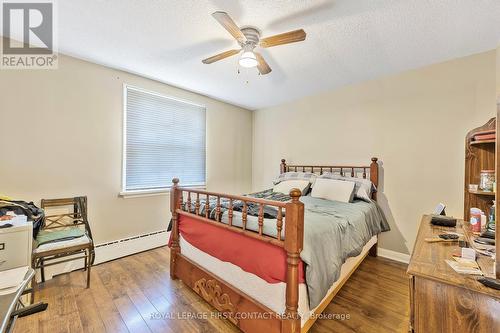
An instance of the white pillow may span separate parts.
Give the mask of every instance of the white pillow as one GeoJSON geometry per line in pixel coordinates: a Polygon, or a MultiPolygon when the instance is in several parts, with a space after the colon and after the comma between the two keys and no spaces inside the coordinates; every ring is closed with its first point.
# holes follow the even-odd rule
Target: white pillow
{"type": "Polygon", "coordinates": [[[361,186],[355,191],[355,196],[368,202],[371,202],[371,197],[375,187],[371,181],[367,179],[356,179],[353,181],[357,184],[361,186]]]}
{"type": "Polygon", "coordinates": [[[314,186],[311,193],[311,197],[327,199],[328,200],[344,202],[348,203],[353,201],[355,184],[356,183],[339,180],[323,178],[317,178],[314,186]]]}
{"type": "Polygon", "coordinates": [[[310,184],[309,180],[284,180],[277,184],[273,187],[273,192],[286,194],[288,195],[291,189],[298,188],[302,193],[304,196],[309,188],[310,184]]]}
{"type": "Polygon", "coordinates": [[[352,177],[348,177],[342,176],[338,174],[334,174],[329,172],[327,172],[320,176],[320,178],[335,179],[344,181],[355,182],[355,188],[354,193],[356,197],[365,201],[371,202],[371,196],[374,190],[376,190],[375,187],[371,181],[367,179],[352,177]]]}
{"type": "Polygon", "coordinates": [[[311,183],[311,187],[313,186],[314,182],[317,177],[317,175],[311,172],[292,172],[288,171],[290,172],[281,173],[278,177],[273,183],[275,185],[283,181],[288,180],[307,180],[311,183]]]}

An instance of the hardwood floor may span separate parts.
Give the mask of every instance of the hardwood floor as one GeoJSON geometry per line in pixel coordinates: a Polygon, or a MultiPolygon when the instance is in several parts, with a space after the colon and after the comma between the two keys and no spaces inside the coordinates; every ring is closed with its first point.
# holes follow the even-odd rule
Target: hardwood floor
{"type": "MultiPolygon", "coordinates": [[[[59,276],[41,285],[36,299],[50,303],[48,309],[44,312],[18,319],[14,333],[27,332],[171,332],[239,332],[229,321],[212,317],[212,308],[180,281],[171,281],[169,275],[169,249],[164,247],[120,259],[92,267],[91,289],[85,289],[85,272],[79,271],[59,276]]],[[[409,299],[405,265],[382,258],[367,257],[327,308],[324,313],[335,319],[318,319],[309,332],[371,332],[406,332],[408,327],[409,299]]]]}

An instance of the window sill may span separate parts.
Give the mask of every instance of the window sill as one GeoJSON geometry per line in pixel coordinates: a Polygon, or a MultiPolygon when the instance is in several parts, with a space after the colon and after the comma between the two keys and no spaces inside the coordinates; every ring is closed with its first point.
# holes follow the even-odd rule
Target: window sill
{"type": "Polygon", "coordinates": [[[168,189],[161,189],[159,190],[145,190],[131,191],[121,192],[120,191],[119,196],[126,199],[131,198],[143,197],[154,196],[162,196],[160,195],[166,196],[170,194],[170,190],[168,189]]]}
{"type": "MultiPolygon", "coordinates": [[[[121,197],[125,199],[132,198],[146,197],[153,196],[169,196],[170,192],[170,188],[166,188],[164,189],[146,190],[124,191],[123,191],[119,193],[119,197],[121,197]]],[[[191,187],[187,186],[186,188],[190,188],[195,189],[204,190],[207,188],[204,186],[195,186],[191,187]]]]}

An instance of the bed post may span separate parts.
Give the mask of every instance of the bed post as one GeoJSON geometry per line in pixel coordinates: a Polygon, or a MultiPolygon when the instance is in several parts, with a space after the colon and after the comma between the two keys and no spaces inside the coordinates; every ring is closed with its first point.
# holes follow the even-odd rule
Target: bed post
{"type": "MultiPolygon", "coordinates": [[[[301,321],[298,313],[299,287],[298,276],[299,278],[298,266],[300,258],[299,256],[303,247],[304,227],[304,204],[299,199],[302,192],[298,189],[292,189],[290,192],[291,202],[286,204],[285,229],[285,235],[284,248],[287,253],[286,295],[286,307],[284,321],[283,319],[281,333],[299,333],[301,329],[301,321]]],[[[281,162],[284,164],[284,160],[281,162]]]]}
{"type": "Polygon", "coordinates": [[[176,279],[175,272],[175,267],[177,254],[180,252],[179,239],[178,216],[176,210],[178,206],[179,196],[178,186],[179,180],[178,178],[173,178],[172,181],[173,184],[170,190],[170,208],[172,219],[172,242],[170,250],[170,275],[172,279],[176,279]]]}
{"type": "MultiPolygon", "coordinates": [[[[377,157],[373,157],[372,159],[371,157],[370,172],[370,179],[373,184],[378,188],[378,171],[379,171],[378,159],[377,157]]],[[[372,195],[372,197],[375,201],[377,193],[375,191],[372,195]]]]}
{"type": "MultiPolygon", "coordinates": [[[[372,157],[371,159],[372,163],[370,165],[370,179],[377,189],[378,191],[378,170],[379,172],[378,158],[376,157],[372,157]]],[[[377,243],[376,243],[370,248],[369,253],[370,256],[377,257],[378,251],[378,235],[377,238],[377,243]]],[[[377,192],[375,191],[372,195],[372,199],[376,201],[377,199],[377,192]]]]}
{"type": "Polygon", "coordinates": [[[285,159],[281,159],[280,170],[280,174],[282,174],[286,172],[286,161],[285,159]]]}

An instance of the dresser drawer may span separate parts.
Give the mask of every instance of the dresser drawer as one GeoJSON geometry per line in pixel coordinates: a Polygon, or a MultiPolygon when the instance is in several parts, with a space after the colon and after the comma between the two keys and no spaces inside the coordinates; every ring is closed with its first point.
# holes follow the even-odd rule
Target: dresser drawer
{"type": "Polygon", "coordinates": [[[409,324],[409,332],[414,332],[414,309],[415,293],[414,295],[415,289],[414,291],[415,285],[415,279],[414,277],[410,275],[409,278],[409,288],[410,304],[410,308],[409,315],[410,313],[409,324]]]}
{"type": "Polygon", "coordinates": [[[22,266],[31,266],[32,233],[32,225],[30,221],[21,226],[16,226],[9,228],[0,230],[0,270],[4,270],[22,266]]]}

